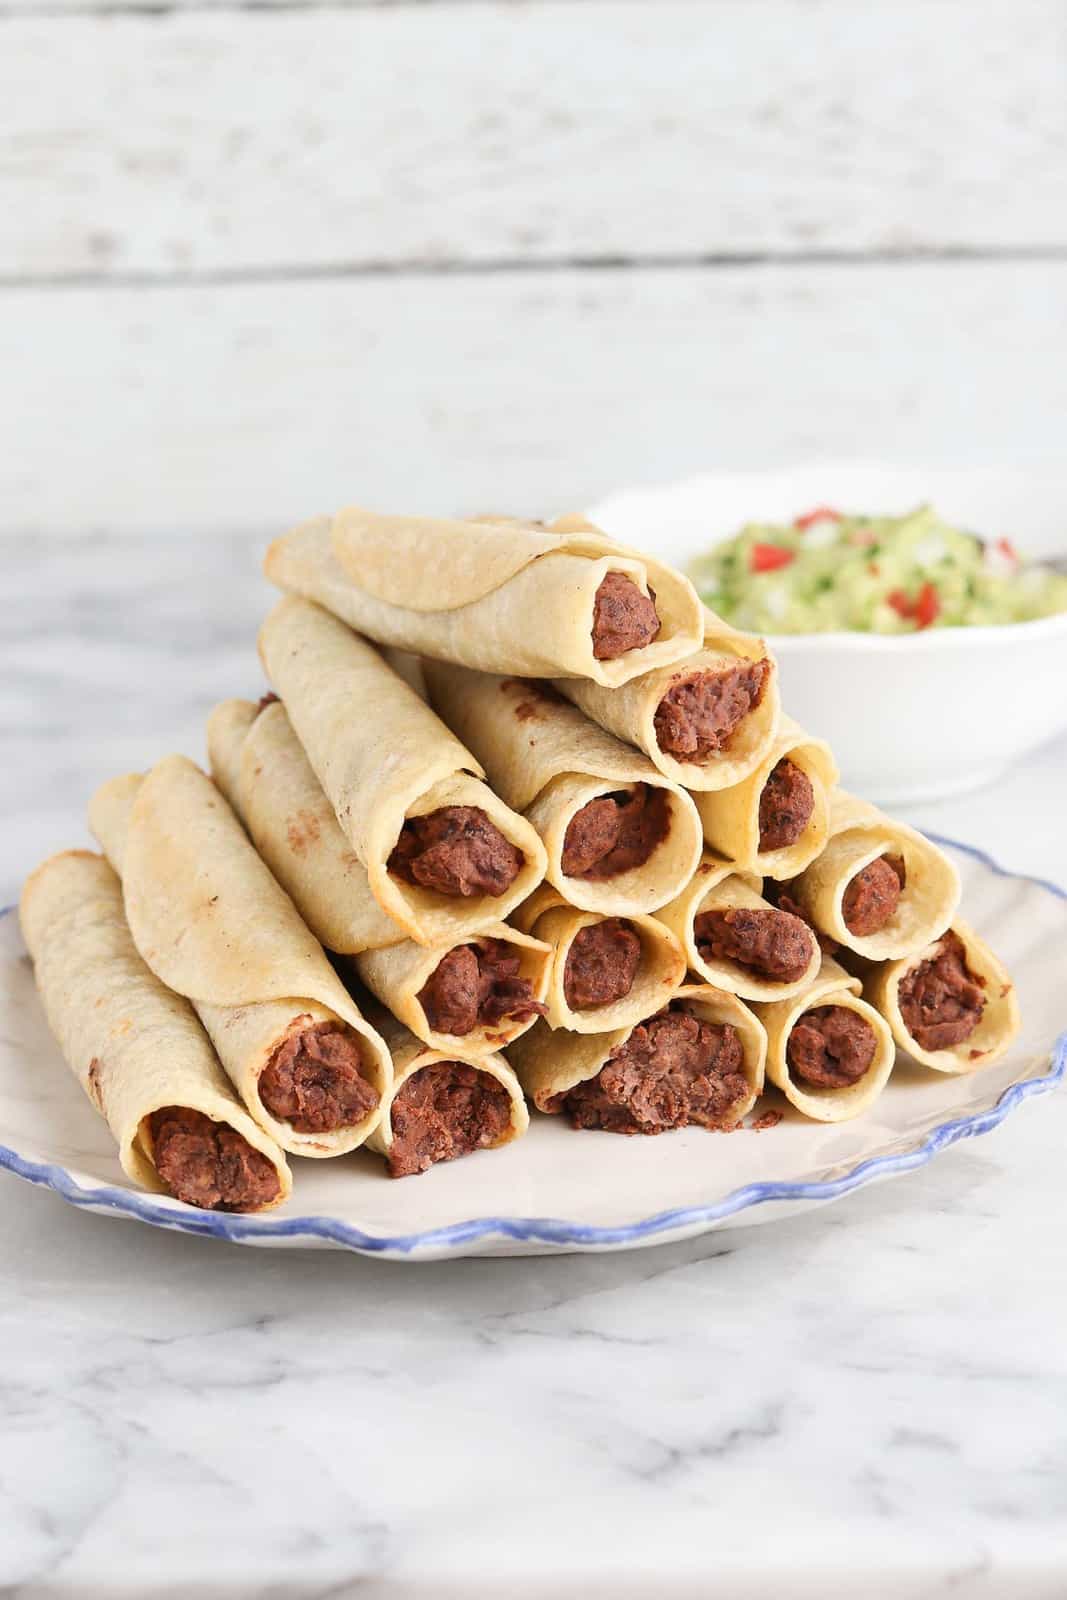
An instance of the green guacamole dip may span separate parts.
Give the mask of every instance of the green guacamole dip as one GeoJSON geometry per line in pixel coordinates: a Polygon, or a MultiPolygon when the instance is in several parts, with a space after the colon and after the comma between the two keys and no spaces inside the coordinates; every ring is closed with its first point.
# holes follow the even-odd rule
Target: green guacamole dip
{"type": "Polygon", "coordinates": [[[852,630],[902,635],[926,628],[1011,623],[1067,611],[1067,579],[1037,565],[1023,565],[1009,539],[984,540],[946,524],[932,507],[924,506],[903,517],[859,517],[822,506],[787,525],[751,524],[695,562],[689,572],[707,606],[745,632],[788,634],[852,630]]]}

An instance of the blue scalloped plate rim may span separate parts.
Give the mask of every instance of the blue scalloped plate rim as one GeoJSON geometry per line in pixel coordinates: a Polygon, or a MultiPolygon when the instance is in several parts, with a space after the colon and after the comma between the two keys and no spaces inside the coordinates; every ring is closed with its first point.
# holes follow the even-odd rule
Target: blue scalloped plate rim
{"type": "MultiPolygon", "coordinates": [[[[391,1236],[374,1235],[326,1217],[252,1218],[164,1206],[152,1196],[109,1186],[84,1188],[59,1166],[29,1161],[0,1143],[0,1169],[52,1190],[75,1207],[107,1208],[154,1226],[239,1243],[278,1239],[313,1238],[363,1254],[419,1259],[491,1238],[526,1244],[595,1249],[645,1244],[661,1235],[664,1243],[683,1232],[720,1222],[754,1206],[776,1201],[828,1202],[877,1180],[916,1170],[952,1144],[993,1131],[1025,1100],[1053,1089],[1067,1077],[1067,1030],[1053,1044],[1048,1073],[1010,1085],[992,1107],[936,1126],[917,1148],[901,1154],[868,1158],[837,1178],[820,1182],[760,1182],[740,1187],[714,1203],[670,1209],[628,1224],[610,1227],[577,1224],[554,1218],[481,1217],[411,1234],[391,1236]]],[[[998,876],[1029,882],[1067,902],[1067,891],[1048,880],[1007,870],[980,849],[931,833],[933,841],[973,857],[998,876]]],[[[13,914],[15,907],[5,907],[0,916],[13,914]]]]}

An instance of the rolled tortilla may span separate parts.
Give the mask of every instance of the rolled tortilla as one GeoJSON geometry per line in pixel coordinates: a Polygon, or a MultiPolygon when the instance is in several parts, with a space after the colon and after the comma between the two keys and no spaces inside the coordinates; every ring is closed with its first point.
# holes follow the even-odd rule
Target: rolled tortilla
{"type": "Polygon", "coordinates": [[[452,1048],[445,1050],[428,1047],[388,1013],[375,1011],[375,1019],[390,1047],[393,1063],[393,1083],[383,1103],[381,1120],[368,1141],[368,1147],[386,1158],[391,1176],[412,1175],[430,1165],[471,1153],[469,1137],[464,1137],[464,1116],[453,1119],[448,1088],[434,1095],[435,1106],[429,1117],[431,1138],[423,1148],[423,1159],[409,1146],[411,1117],[409,1108],[413,1096],[419,1099],[427,1080],[413,1081],[424,1068],[443,1076],[442,1070],[456,1065],[466,1078],[474,1072],[500,1086],[507,1096],[507,1122],[501,1127],[491,1123],[473,1148],[497,1149],[524,1135],[529,1125],[529,1114],[518,1079],[506,1060],[495,1052],[471,1056],[452,1048]],[[450,1150],[450,1131],[457,1136],[450,1150]],[[428,1152],[433,1160],[424,1160],[428,1152]]]}
{"type": "Polygon", "coordinates": [[[268,677],[283,700],[289,720],[355,854],[366,869],[371,890],[380,907],[420,944],[448,943],[508,915],[545,876],[545,849],[532,825],[509,808],[480,780],[483,771],[473,756],[369,644],[319,606],[289,596],[277,605],[260,630],[260,651],[268,677]],[[447,807],[478,808],[523,858],[516,876],[501,894],[448,895],[408,882],[388,868],[404,823],[447,807]]]}
{"type": "Polygon", "coordinates": [[[622,920],[641,942],[639,962],[628,993],[620,999],[586,1007],[572,1007],[567,1000],[567,964],[577,938],[586,930],[617,919],[572,907],[556,889],[543,884],[514,916],[519,925],[546,942],[552,953],[546,995],[548,1027],[579,1033],[597,1033],[631,1027],[664,1007],[683,983],[686,973],[686,958],[679,939],[661,922],[651,915],[631,914],[622,920]]]}
{"type": "MultiPolygon", "coordinates": [[[[552,1030],[543,1020],[509,1049],[509,1057],[526,1094],[540,1111],[557,1115],[565,1109],[564,1098],[571,1090],[594,1079],[631,1036],[635,1028],[652,1019],[647,1013],[645,1020],[596,1034],[570,1033],[552,1030]]],[[[703,984],[691,984],[673,992],[670,1009],[681,1008],[710,1023],[731,1026],[739,1037],[747,1092],[732,1104],[724,1126],[733,1126],[751,1110],[763,1087],[767,1039],[762,1025],[750,1009],[735,996],[703,984]]]]}
{"type": "Polygon", "coordinates": [[[800,995],[767,1004],[757,1004],[754,1008],[767,1032],[767,1077],[804,1116],[822,1122],[834,1122],[852,1119],[868,1107],[883,1090],[894,1065],[895,1049],[889,1029],[875,1008],[860,997],[861,984],[830,958],[825,958],[816,980],[800,995]],[[788,1052],[790,1035],[807,1012],[831,1006],[853,1012],[864,1020],[875,1033],[875,1053],[864,1075],[854,1083],[837,1087],[814,1086],[798,1080],[791,1069],[788,1052]]]}
{"type": "Polygon", "coordinates": [[[953,917],[960,898],[960,881],[955,867],[937,847],[915,830],[882,814],[877,808],[839,789],[831,797],[828,843],[820,856],[791,884],[789,893],[818,930],[842,946],[871,961],[894,960],[924,948],[943,933],[953,917]],[[845,922],[844,897],[853,879],[882,857],[903,860],[905,880],[895,912],[881,929],[865,935],[853,933],[845,922]]]}
{"type": "Polygon", "coordinates": [[[252,701],[234,699],[220,703],[211,714],[206,732],[213,778],[246,828],[261,857],[290,896],[313,933],[329,950],[352,955],[404,942],[404,929],[376,902],[366,870],[349,843],[280,702],[267,705],[260,711],[252,701]]]}
{"type": "Polygon", "coordinates": [[[549,527],[508,519],[472,521],[381,515],[353,507],[306,523],[271,544],[263,567],[268,578],[282,588],[324,606],[356,630],[378,642],[486,671],[537,677],[582,677],[609,686],[690,655],[700,642],[701,604],[689,580],[665,565],[617,543],[585,522],[549,527]],[[592,633],[596,592],[609,573],[623,574],[646,596],[653,590],[661,628],[652,642],[608,660],[595,657],[592,633]]]}
{"type": "Polygon", "coordinates": [[[95,794],[90,805],[90,826],[122,882],[126,915],[137,950],[161,982],[192,1001],[236,1090],[253,1118],[288,1152],[315,1157],[333,1157],[360,1146],[378,1122],[381,1102],[391,1083],[391,1060],[382,1038],[362,1015],[289,899],[251,845],[233,812],[208,778],[185,757],[171,755],[144,777],[133,774],[106,782],[95,794]],[[299,1035],[340,1023],[358,1038],[362,1076],[375,1092],[376,1103],[359,1122],[322,1131],[302,1130],[272,1114],[263,1101],[259,1080],[278,1054],[299,1035]]]}
{"type": "Polygon", "coordinates": [[[664,776],[692,791],[718,791],[743,781],[765,757],[774,736],[780,711],[777,665],[761,640],[739,633],[705,610],[702,646],[681,661],[655,667],[611,689],[584,679],[557,679],[556,688],[609,733],[643,751],[664,776]],[[720,681],[726,674],[747,673],[754,663],[760,669],[752,690],[758,697],[722,743],[699,754],[675,754],[667,747],[672,717],[664,721],[674,698],[699,683],[705,673],[720,681]]]}
{"type": "Polygon", "coordinates": [[[547,878],[575,907],[610,914],[648,913],[673,898],[690,878],[700,858],[702,840],[699,819],[692,798],[676,784],[666,781],[647,759],[607,733],[547,687],[528,680],[499,677],[429,660],[422,663],[428,692],[437,712],[482,762],[494,790],[534,825],[547,851],[547,878]],[[668,831],[645,862],[605,878],[570,874],[563,868],[567,830],[578,812],[601,796],[633,792],[639,784],[664,798],[668,831]]]}
{"type": "Polygon", "coordinates": [[[947,1048],[924,1049],[909,1030],[900,1006],[900,986],[916,968],[936,959],[943,947],[944,935],[913,955],[870,968],[863,992],[887,1022],[898,1045],[916,1062],[941,1073],[964,1074],[989,1066],[1002,1057],[1019,1032],[1021,1021],[1017,990],[1006,968],[967,922],[957,917],[946,931],[956,936],[963,945],[965,965],[982,990],[985,1003],[979,1022],[966,1039],[947,1048]]]}
{"type": "Polygon", "coordinates": [[[794,878],[818,856],[826,844],[829,826],[830,794],[839,776],[830,747],[823,741],[809,737],[792,719],[783,715],[772,743],[754,770],[737,784],[725,789],[698,793],[695,797],[707,844],[716,854],[734,862],[738,867],[753,874],[780,879],[794,878]],[[761,843],[761,803],[766,785],[783,761],[798,769],[810,783],[813,809],[799,836],[792,843],[764,848],[761,843]]]}
{"type": "Polygon", "coordinates": [[[751,1001],[767,1001],[788,998],[802,993],[818,975],[821,957],[817,940],[809,928],[810,958],[804,972],[790,982],[761,976],[737,962],[702,955],[695,932],[696,919],[703,913],[717,910],[746,909],[771,912],[776,909],[758,893],[762,882],[758,877],[737,871],[734,865],[706,851],[696,874],[680,895],[655,915],[680,939],[686,954],[689,967],[711,985],[751,1001]]]}
{"type": "Polygon", "coordinates": [[[387,949],[368,951],[354,959],[354,966],[362,982],[410,1031],[433,1050],[461,1054],[466,1060],[505,1047],[533,1024],[539,1012],[519,1002],[516,1015],[508,1012],[491,1021],[479,1021],[471,1031],[460,1033],[441,1031],[432,1024],[424,1005],[423,994],[443,962],[446,968],[458,951],[469,949],[475,953],[505,946],[505,955],[518,963],[517,977],[528,986],[529,998],[539,1009],[545,1001],[549,978],[551,948],[545,941],[496,922],[448,946],[428,948],[408,940],[387,949]]]}
{"type": "Polygon", "coordinates": [[[242,1165],[242,1179],[265,1196],[259,1203],[215,1200],[207,1209],[269,1209],[289,1198],[292,1176],[279,1146],[251,1118],[235,1094],[191,1005],[152,974],[137,952],[126,921],[120,882],[103,857],[78,849],[53,856],[32,874],[21,893],[20,919],[47,1018],[69,1067],[115,1137],[123,1170],[131,1180],[151,1192],[172,1193],[157,1171],[152,1128],[154,1114],[168,1108],[197,1113],[251,1146],[252,1158],[233,1140],[224,1141],[224,1154],[242,1165]],[[273,1195],[264,1161],[274,1173],[273,1195]]]}

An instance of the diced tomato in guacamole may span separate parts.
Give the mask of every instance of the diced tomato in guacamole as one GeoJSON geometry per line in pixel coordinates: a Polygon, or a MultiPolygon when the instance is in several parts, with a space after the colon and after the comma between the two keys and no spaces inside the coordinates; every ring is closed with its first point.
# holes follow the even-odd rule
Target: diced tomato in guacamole
{"type": "Polygon", "coordinates": [[[734,626],[759,634],[858,631],[898,634],[937,628],[1025,621],[1067,610],[1067,577],[1021,561],[1012,541],[1002,535],[987,541],[947,524],[932,507],[923,506],[903,518],[850,515],[827,505],[800,512],[790,525],[751,524],[692,564],[691,575],[707,606],[734,626]]]}

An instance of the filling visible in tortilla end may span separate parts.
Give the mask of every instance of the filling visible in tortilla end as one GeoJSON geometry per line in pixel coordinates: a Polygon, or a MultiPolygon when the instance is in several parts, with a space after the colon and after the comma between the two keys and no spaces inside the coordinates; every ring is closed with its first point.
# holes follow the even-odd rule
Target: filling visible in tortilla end
{"type": "Polygon", "coordinates": [[[198,1208],[230,1212],[255,1212],[274,1201],[280,1192],[280,1177],[272,1162],[232,1128],[188,1107],[171,1106],[155,1111],[148,1120],[154,1164],[161,1182],[174,1197],[198,1208]]]}
{"type": "Polygon", "coordinates": [[[793,914],[775,909],[738,907],[700,913],[694,920],[694,934],[698,949],[705,961],[717,960],[735,963],[770,981],[790,983],[802,977],[811,962],[816,946],[814,934],[805,922],[793,914]]]}
{"type": "Polygon", "coordinates": [[[362,1075],[363,1055],[360,1040],[343,1022],[323,1021],[293,1030],[276,1048],[258,1080],[260,1100],[271,1115],[301,1133],[320,1134],[358,1125],[375,1109],[380,1098],[376,1090],[362,1075]]]}
{"type": "Polygon", "coordinates": [[[876,1053],[877,1039],[870,1022],[849,1007],[826,1005],[804,1012],[790,1032],[786,1049],[787,1060],[793,1079],[812,1087],[836,1089],[851,1085],[859,1081],[869,1069],[876,1053]]]}
{"type": "Polygon", "coordinates": [[[601,796],[587,803],[572,818],[566,830],[561,859],[563,874],[595,881],[604,880],[644,865],[669,833],[671,818],[668,791],[639,782],[633,788],[601,796]]]}
{"type": "Polygon", "coordinates": [[[772,851],[790,847],[798,841],[811,819],[815,805],[814,788],[808,775],[800,766],[784,757],[773,768],[761,792],[759,804],[759,851],[772,851]]]}
{"type": "Polygon", "coordinates": [[[653,594],[646,595],[630,578],[619,572],[609,572],[598,587],[594,601],[592,636],[594,657],[599,660],[613,660],[632,650],[645,647],[657,637],[661,626],[653,594]]]}
{"type": "Polygon", "coordinates": [[[409,883],[452,897],[499,896],[508,890],[523,866],[524,857],[479,807],[447,806],[405,821],[396,845],[388,861],[388,869],[409,883]]]}
{"type": "Polygon", "coordinates": [[[743,661],[728,669],[705,669],[691,674],[675,683],[661,700],[654,716],[655,733],[660,749],[682,761],[702,761],[725,748],[745,717],[761,703],[770,671],[769,660],[743,661]]]}
{"type": "Polygon", "coordinates": [[[842,914],[846,927],[856,936],[867,936],[882,930],[896,913],[902,891],[906,884],[905,860],[899,855],[885,854],[868,864],[849,881],[842,898],[842,914]]]}
{"type": "Polygon", "coordinates": [[[460,1061],[441,1061],[422,1068],[405,1081],[391,1104],[392,1141],[388,1153],[389,1176],[402,1177],[422,1173],[437,1163],[453,1160],[500,1142],[511,1122],[511,1098],[504,1086],[490,1074],[460,1061]]]}
{"type": "Polygon", "coordinates": [[[642,949],[639,935],[625,919],[614,917],[583,927],[575,936],[569,948],[563,974],[563,986],[566,1002],[572,1010],[589,1009],[616,1002],[626,997],[630,992],[641,961],[642,949]]]}
{"type": "Polygon", "coordinates": [[[806,907],[794,898],[783,884],[774,880],[766,879],[761,893],[773,906],[798,918],[810,928],[822,953],[833,956],[838,952],[839,944],[815,926],[806,907]]]}
{"type": "Polygon", "coordinates": [[[593,1078],[555,1097],[546,1109],[566,1113],[574,1127],[624,1134],[654,1134],[693,1124],[713,1129],[728,1129],[737,1123],[740,1107],[751,1093],[744,1072],[744,1053],[739,1035],[732,1026],[707,1022],[685,1010],[668,1008],[634,1029],[593,1078]]]}
{"type": "Polygon", "coordinates": [[[921,962],[905,974],[898,988],[898,1005],[908,1032],[922,1049],[932,1051],[952,1048],[969,1038],[981,1021],[986,1005],[983,980],[968,967],[964,943],[954,931],[944,934],[935,956],[921,962]]]}
{"type": "Polygon", "coordinates": [[[532,984],[520,975],[520,958],[505,940],[486,938],[478,942],[458,946],[444,955],[418,995],[429,1026],[437,1032],[460,1037],[469,1034],[478,1026],[489,1027],[508,1019],[517,1023],[545,1013],[546,1007],[533,999],[532,984]]]}

